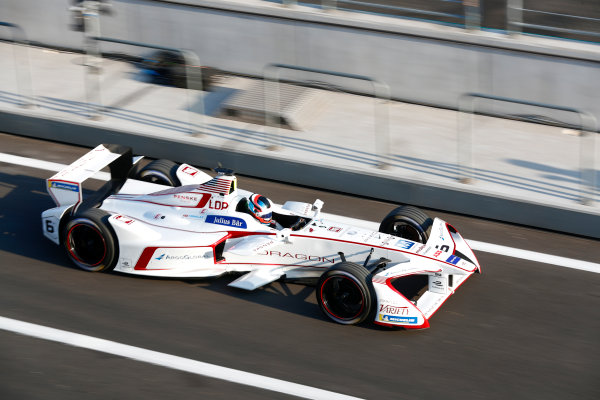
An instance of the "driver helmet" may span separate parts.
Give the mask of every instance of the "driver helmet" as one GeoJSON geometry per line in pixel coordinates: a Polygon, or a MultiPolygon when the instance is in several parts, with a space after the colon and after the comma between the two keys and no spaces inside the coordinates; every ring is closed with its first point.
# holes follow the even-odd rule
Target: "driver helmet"
{"type": "Polygon", "coordinates": [[[258,194],[252,194],[248,200],[248,207],[250,214],[254,216],[258,221],[264,224],[269,224],[272,219],[272,203],[269,199],[262,195],[258,194]]]}

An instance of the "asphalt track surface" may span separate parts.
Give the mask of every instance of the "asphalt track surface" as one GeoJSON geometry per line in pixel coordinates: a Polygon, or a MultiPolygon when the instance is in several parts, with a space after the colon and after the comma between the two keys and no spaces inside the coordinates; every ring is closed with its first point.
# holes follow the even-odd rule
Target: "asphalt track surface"
{"type": "MultiPolygon", "coordinates": [[[[39,214],[53,205],[42,180],[53,174],[48,171],[0,163],[0,316],[79,333],[362,398],[375,399],[600,399],[600,274],[481,252],[476,253],[484,271],[468,280],[432,318],[430,330],[392,330],[369,325],[348,328],[328,321],[320,314],[312,287],[278,282],[251,293],[227,287],[230,277],[205,280],[169,280],[132,277],[115,273],[95,274],[75,269],[61,250],[42,236],[39,214]]],[[[96,399],[119,398],[285,399],[294,397],[254,387],[236,384],[0,330],[0,399],[96,399]]],[[[430,214],[450,221],[466,238],[599,263],[599,241],[428,210],[430,214]]],[[[324,211],[369,220],[381,220],[395,205],[373,200],[239,177],[240,186],[265,194],[278,203],[288,199],[311,201],[318,197],[325,201],[324,211]]],[[[89,149],[0,134],[0,152],[68,164],[89,149]]]]}

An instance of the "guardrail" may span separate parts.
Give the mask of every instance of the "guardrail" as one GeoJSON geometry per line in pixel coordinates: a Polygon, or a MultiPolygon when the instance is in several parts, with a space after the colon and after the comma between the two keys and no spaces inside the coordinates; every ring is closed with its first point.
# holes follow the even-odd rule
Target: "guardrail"
{"type": "MultiPolygon", "coordinates": [[[[464,6],[464,14],[454,14],[446,12],[426,10],[417,8],[396,6],[371,2],[352,0],[320,0],[322,10],[335,10],[340,8],[339,5],[348,5],[395,12],[400,12],[417,15],[421,15],[434,17],[445,18],[458,21],[463,24],[468,28],[477,29],[480,27],[481,19],[481,12],[479,4],[479,0],[429,0],[433,2],[444,3],[462,3],[464,6]]],[[[288,6],[297,4],[298,0],[282,0],[282,4],[288,6]]],[[[350,11],[362,11],[353,9],[350,11]]]]}
{"type": "Polygon", "coordinates": [[[600,38],[600,32],[571,29],[554,26],[525,23],[523,17],[524,12],[535,14],[540,14],[548,16],[565,18],[583,21],[597,22],[600,23],[600,19],[596,18],[559,13],[530,9],[524,7],[524,0],[507,0],[507,10],[506,14],[507,18],[507,30],[509,33],[516,34],[522,33],[523,28],[527,28],[541,30],[545,31],[562,33],[600,38]]]}
{"type": "MultiPolygon", "coordinates": [[[[374,126],[376,150],[379,159],[378,168],[387,168],[388,164],[385,160],[387,156],[390,145],[389,132],[389,122],[387,105],[390,100],[390,90],[388,85],[366,76],[357,75],[351,74],[292,65],[280,64],[269,64],[264,68],[265,92],[265,125],[272,126],[272,121],[277,121],[276,114],[280,109],[279,90],[279,71],[283,69],[305,72],[316,74],[334,76],[349,79],[367,81],[371,83],[375,99],[374,120],[374,126]],[[270,87],[269,82],[274,82],[276,86],[272,89],[267,89],[270,87]],[[271,78],[270,73],[273,69],[276,73],[274,78],[271,78]],[[380,105],[385,103],[386,107],[380,105]]],[[[280,124],[277,122],[276,145],[269,148],[273,150],[279,146],[280,138],[280,124]]]]}
{"type": "MultiPolygon", "coordinates": [[[[192,111],[192,101],[191,76],[190,72],[192,67],[197,67],[198,85],[200,92],[204,89],[202,85],[202,78],[201,65],[197,56],[194,52],[187,50],[175,48],[144,43],[104,37],[92,37],[93,40],[99,42],[106,42],[153,49],[169,51],[179,53],[183,57],[185,65],[186,82],[187,106],[189,118],[188,122],[190,133],[198,135],[203,133],[196,129],[197,125],[194,124],[194,115],[198,113],[192,111]]],[[[198,126],[204,127],[205,106],[203,96],[199,95],[199,101],[201,112],[201,120],[198,126]]],[[[87,69],[90,74],[100,74],[102,70],[90,64],[87,69]]],[[[100,102],[92,117],[98,117],[102,109],[100,102]]],[[[98,101],[100,101],[100,85],[98,82],[98,101]]],[[[99,54],[101,54],[99,48],[98,49],[99,54]]]]}
{"type": "Polygon", "coordinates": [[[12,23],[0,21],[0,25],[9,28],[12,33],[12,39],[8,40],[13,43],[13,55],[15,71],[15,77],[17,85],[17,90],[21,99],[21,107],[31,107],[35,105],[33,96],[31,66],[29,62],[29,57],[27,49],[28,41],[24,30],[18,25],[12,23]],[[20,51],[16,49],[20,47],[20,51]],[[21,58],[23,62],[19,62],[21,58]]]}
{"type": "Polygon", "coordinates": [[[580,203],[588,205],[593,203],[596,189],[595,168],[595,137],[598,126],[594,115],[586,111],[555,105],[476,93],[465,93],[459,99],[457,131],[457,179],[464,183],[471,183],[473,179],[472,144],[473,119],[476,109],[476,101],[480,99],[516,104],[573,113],[577,114],[580,123],[576,126],[558,121],[552,123],[553,126],[572,129],[576,128],[580,133],[579,164],[580,186],[580,203]],[[467,129],[462,130],[461,116],[467,112],[470,116],[467,129]]]}

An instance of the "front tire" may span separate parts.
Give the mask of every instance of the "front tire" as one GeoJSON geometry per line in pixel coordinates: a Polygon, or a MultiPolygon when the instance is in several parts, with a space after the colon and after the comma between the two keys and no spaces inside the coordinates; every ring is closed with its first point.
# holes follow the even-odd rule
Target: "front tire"
{"type": "Polygon", "coordinates": [[[379,232],[386,233],[420,243],[426,243],[429,237],[433,220],[424,212],[420,209],[416,207],[406,205],[398,207],[388,214],[382,221],[379,228],[379,232]]]}
{"type": "Polygon", "coordinates": [[[151,161],[147,166],[146,166],[136,175],[135,179],[148,182],[172,187],[181,186],[181,183],[176,174],[179,165],[170,160],[162,159],[151,161]]]}
{"type": "Polygon", "coordinates": [[[342,262],[332,267],[321,276],[316,289],[317,301],[323,313],[329,318],[338,323],[346,325],[358,324],[368,319],[373,313],[376,303],[376,295],[370,278],[370,274],[366,268],[360,265],[349,262],[342,262]]]}
{"type": "Polygon", "coordinates": [[[70,259],[81,269],[91,272],[110,271],[115,266],[118,256],[118,250],[116,238],[114,232],[108,222],[109,214],[100,209],[92,208],[74,216],[65,224],[63,231],[63,245],[70,259]]]}

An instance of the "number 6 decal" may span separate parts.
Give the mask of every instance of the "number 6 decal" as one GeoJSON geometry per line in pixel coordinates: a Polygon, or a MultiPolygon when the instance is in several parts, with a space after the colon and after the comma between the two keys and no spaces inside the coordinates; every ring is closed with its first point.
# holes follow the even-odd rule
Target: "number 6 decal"
{"type": "Polygon", "coordinates": [[[53,223],[51,220],[47,219],[46,221],[45,219],[45,228],[48,233],[53,233],[55,232],[55,228],[53,223]]]}

